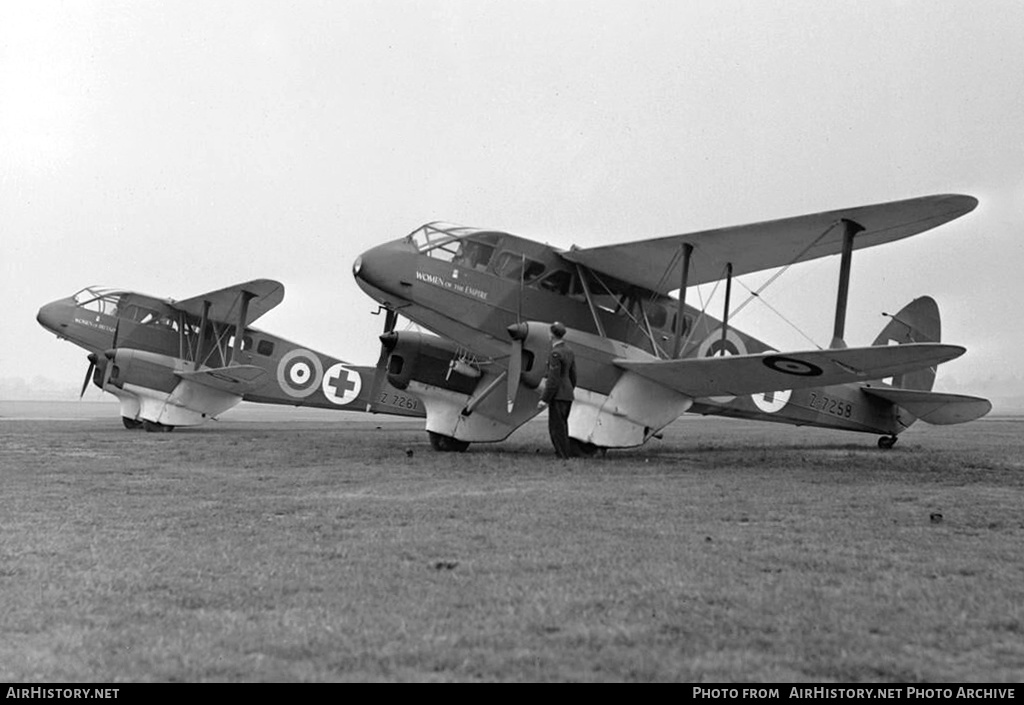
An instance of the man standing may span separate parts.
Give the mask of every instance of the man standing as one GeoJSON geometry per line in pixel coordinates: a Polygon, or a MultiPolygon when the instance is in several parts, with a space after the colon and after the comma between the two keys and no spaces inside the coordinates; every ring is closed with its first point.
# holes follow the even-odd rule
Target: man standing
{"type": "Polygon", "coordinates": [[[569,458],[575,455],[568,433],[568,419],[574,397],[574,389],[576,385],[576,371],[574,353],[564,340],[566,329],[562,323],[554,322],[550,327],[550,335],[552,344],[548,359],[546,374],[543,383],[542,397],[537,407],[549,406],[549,434],[557,455],[561,458],[569,458]]]}

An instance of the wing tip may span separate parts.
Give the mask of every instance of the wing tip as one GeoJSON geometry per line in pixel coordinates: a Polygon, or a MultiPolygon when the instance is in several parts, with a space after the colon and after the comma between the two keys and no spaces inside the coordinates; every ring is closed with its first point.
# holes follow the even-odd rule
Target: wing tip
{"type": "Polygon", "coordinates": [[[943,202],[955,206],[955,209],[958,213],[957,217],[973,211],[980,204],[979,199],[973,196],[965,194],[958,194],[953,193],[949,194],[943,194],[937,197],[943,202]]]}

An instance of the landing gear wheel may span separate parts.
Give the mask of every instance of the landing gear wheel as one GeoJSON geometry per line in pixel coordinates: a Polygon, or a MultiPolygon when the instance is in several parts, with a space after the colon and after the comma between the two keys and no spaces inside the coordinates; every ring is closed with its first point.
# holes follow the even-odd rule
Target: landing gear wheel
{"type": "Polygon", "coordinates": [[[434,450],[441,452],[465,452],[469,446],[469,442],[456,439],[452,437],[433,432],[428,432],[431,445],[434,450]]]}
{"type": "Polygon", "coordinates": [[[579,441],[575,439],[570,439],[570,445],[574,452],[574,455],[580,457],[591,457],[601,451],[603,456],[606,451],[607,450],[592,443],[579,441]]]}
{"type": "Polygon", "coordinates": [[[142,420],[142,426],[146,432],[154,433],[168,433],[174,430],[174,426],[161,424],[159,423],[146,420],[142,420]]]}
{"type": "Polygon", "coordinates": [[[887,450],[891,449],[897,441],[897,436],[883,436],[878,439],[878,446],[880,449],[887,450]]]}
{"type": "Polygon", "coordinates": [[[122,418],[122,422],[125,428],[131,430],[135,430],[139,429],[143,426],[143,422],[129,417],[123,416],[122,418]]]}

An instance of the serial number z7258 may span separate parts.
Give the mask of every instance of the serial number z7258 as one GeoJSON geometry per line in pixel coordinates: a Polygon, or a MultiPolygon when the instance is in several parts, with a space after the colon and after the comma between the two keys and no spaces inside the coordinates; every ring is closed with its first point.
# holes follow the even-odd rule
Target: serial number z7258
{"type": "Polygon", "coordinates": [[[847,418],[851,417],[853,410],[853,405],[849,402],[819,394],[811,391],[810,396],[809,408],[840,417],[847,418]]]}

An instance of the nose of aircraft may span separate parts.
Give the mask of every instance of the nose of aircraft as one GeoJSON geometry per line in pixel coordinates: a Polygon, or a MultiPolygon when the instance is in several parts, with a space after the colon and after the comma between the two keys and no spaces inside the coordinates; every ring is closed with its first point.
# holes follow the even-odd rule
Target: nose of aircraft
{"type": "Polygon", "coordinates": [[[402,297],[402,288],[412,285],[408,271],[413,254],[410,245],[402,241],[393,241],[378,246],[366,251],[356,258],[353,267],[353,273],[360,286],[375,299],[383,303],[387,295],[402,297]]]}
{"type": "Polygon", "coordinates": [[[41,307],[37,314],[37,322],[46,329],[59,334],[68,326],[66,312],[68,308],[68,299],[61,299],[49,303],[41,307]]]}

